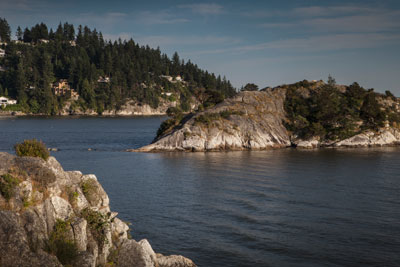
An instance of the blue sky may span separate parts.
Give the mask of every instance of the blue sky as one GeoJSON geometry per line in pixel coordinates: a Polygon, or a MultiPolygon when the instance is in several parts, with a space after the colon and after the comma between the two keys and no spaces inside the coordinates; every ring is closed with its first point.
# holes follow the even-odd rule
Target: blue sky
{"type": "Polygon", "coordinates": [[[339,83],[348,84],[356,81],[366,88],[374,88],[379,91],[390,90],[400,97],[400,1],[395,0],[331,1],[317,0],[269,1],[240,1],[236,0],[224,1],[125,1],[115,0],[111,1],[9,0],[0,0],[0,16],[8,19],[14,33],[17,26],[26,27],[42,22],[54,28],[61,22],[67,21],[76,25],[82,24],[100,30],[107,39],[132,38],[137,42],[155,47],[159,46],[161,51],[171,55],[176,50],[184,60],[190,59],[202,68],[226,76],[237,88],[251,81],[262,87],[294,82],[305,79],[326,79],[330,73],[339,83]]]}

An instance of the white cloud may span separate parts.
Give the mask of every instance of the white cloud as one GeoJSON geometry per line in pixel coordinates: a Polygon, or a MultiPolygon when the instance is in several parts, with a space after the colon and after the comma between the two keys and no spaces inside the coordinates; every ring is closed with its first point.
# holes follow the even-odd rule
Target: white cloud
{"type": "Polygon", "coordinates": [[[222,46],[227,45],[238,44],[242,42],[242,39],[226,36],[215,36],[211,35],[205,36],[182,36],[160,35],[141,36],[128,32],[123,32],[116,34],[103,34],[105,39],[114,41],[119,39],[124,40],[128,40],[132,38],[133,40],[141,45],[148,45],[154,48],[158,47],[177,46],[190,46],[197,47],[198,45],[207,46],[220,45],[222,46]]]}
{"type": "Polygon", "coordinates": [[[120,38],[122,39],[120,40],[128,40],[134,37],[133,36],[131,33],[122,32],[118,34],[103,34],[103,38],[106,40],[116,41],[117,40],[120,38]]]}
{"type": "Polygon", "coordinates": [[[214,49],[198,51],[193,54],[197,55],[214,54],[220,54],[229,53],[234,54],[247,53],[257,51],[263,51],[272,50],[270,51],[281,50],[285,52],[306,53],[313,53],[331,51],[336,51],[353,49],[374,48],[383,47],[389,45],[400,45],[400,34],[367,33],[360,33],[358,34],[336,34],[308,37],[310,38],[295,38],[273,41],[250,45],[240,46],[224,49],[214,49]]]}
{"type": "Polygon", "coordinates": [[[98,27],[98,29],[102,31],[107,30],[111,28],[115,25],[119,24],[125,20],[127,16],[127,14],[126,13],[116,12],[111,12],[102,14],[90,12],[91,13],[82,13],[77,16],[72,17],[69,21],[76,24],[89,25],[89,26],[93,25],[97,27],[98,27]]]}
{"type": "Polygon", "coordinates": [[[397,31],[400,29],[400,11],[391,9],[347,6],[337,6],[325,7],[313,6],[311,7],[304,7],[288,10],[287,14],[281,13],[267,13],[272,16],[265,22],[257,24],[259,27],[271,29],[275,28],[279,29],[284,28],[291,29],[306,33],[341,33],[369,33],[397,31]],[[291,17],[290,21],[284,20],[285,17],[291,17]]]}
{"type": "Polygon", "coordinates": [[[290,28],[295,26],[297,24],[289,23],[263,23],[259,25],[262,28],[290,28]]]}
{"type": "Polygon", "coordinates": [[[26,11],[33,10],[34,8],[42,5],[41,1],[37,1],[36,3],[33,3],[28,0],[2,0],[0,6],[1,4],[1,9],[2,11],[6,11],[13,10],[13,11],[17,10],[22,11],[26,11]]]}
{"type": "Polygon", "coordinates": [[[367,7],[347,5],[342,6],[316,6],[302,7],[293,9],[290,13],[294,15],[305,17],[318,17],[341,16],[358,14],[375,13],[381,9],[367,7]]]}
{"type": "Polygon", "coordinates": [[[192,4],[178,5],[178,8],[186,9],[190,9],[193,13],[197,13],[203,15],[217,15],[223,13],[223,6],[213,3],[205,3],[203,4],[192,4]]]}
{"type": "Polygon", "coordinates": [[[373,32],[390,31],[400,29],[400,21],[399,19],[400,15],[400,11],[390,11],[374,14],[366,14],[347,16],[342,17],[320,18],[307,19],[299,23],[311,29],[327,32],[373,32]]]}
{"type": "Polygon", "coordinates": [[[237,38],[230,37],[224,36],[214,36],[210,35],[206,36],[170,36],[157,35],[153,36],[137,36],[136,38],[140,43],[144,44],[148,44],[152,46],[156,46],[179,45],[214,45],[235,44],[241,42],[241,40],[237,38]]]}
{"type": "Polygon", "coordinates": [[[161,11],[155,12],[148,11],[144,11],[140,13],[136,16],[136,20],[138,23],[150,25],[161,24],[172,24],[188,22],[189,20],[184,18],[180,18],[176,17],[176,15],[169,12],[165,10],[161,11]]]}

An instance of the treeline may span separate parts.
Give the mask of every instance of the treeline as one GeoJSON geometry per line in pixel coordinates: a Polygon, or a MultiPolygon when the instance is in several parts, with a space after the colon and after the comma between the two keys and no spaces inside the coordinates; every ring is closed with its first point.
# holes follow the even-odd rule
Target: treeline
{"type": "Polygon", "coordinates": [[[60,108],[64,105],[65,97],[56,97],[52,91],[51,84],[62,79],[67,79],[69,84],[79,93],[80,97],[78,103],[84,109],[88,108],[96,110],[100,113],[106,109],[118,109],[128,98],[157,107],[161,97],[166,97],[165,92],[172,92],[171,100],[180,99],[181,107],[185,111],[189,109],[192,98],[204,92],[216,92],[223,97],[228,97],[234,95],[236,91],[227,79],[202,70],[195,64],[189,61],[185,62],[176,52],[171,59],[158,48],[154,50],[148,46],[141,46],[132,40],[124,41],[106,41],[103,37],[102,33],[80,25],[77,29],[69,23],[60,24],[56,30],[50,29],[43,23],[22,30],[19,26],[16,35],[18,41],[10,42],[10,29],[6,20],[2,19],[0,23],[0,39],[9,43],[3,47],[6,51],[6,57],[0,59],[0,66],[4,69],[0,73],[0,94],[6,94],[17,99],[24,110],[36,113],[56,114],[60,108]],[[171,83],[160,75],[167,75],[175,77],[179,75],[183,78],[184,82],[171,83]],[[99,76],[110,77],[110,82],[98,83],[99,76]]]}
{"type": "Polygon", "coordinates": [[[361,87],[358,83],[354,83],[349,86],[337,86],[334,79],[329,76],[328,83],[319,83],[304,81],[285,86],[287,91],[285,103],[285,109],[288,119],[286,123],[287,128],[300,138],[309,138],[318,136],[323,140],[331,140],[342,139],[350,137],[359,132],[366,129],[378,130],[379,128],[384,127],[386,122],[396,126],[400,125],[400,116],[396,109],[396,99],[390,91],[386,91],[385,95],[374,92],[372,89],[367,90],[361,87]]]}

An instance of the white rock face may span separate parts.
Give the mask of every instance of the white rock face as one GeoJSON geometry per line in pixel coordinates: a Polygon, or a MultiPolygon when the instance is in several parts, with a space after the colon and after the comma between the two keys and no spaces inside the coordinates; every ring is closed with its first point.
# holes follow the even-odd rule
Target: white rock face
{"type": "Polygon", "coordinates": [[[294,143],[296,146],[296,148],[305,149],[309,149],[316,148],[320,146],[320,143],[319,138],[311,138],[313,139],[305,140],[301,140],[301,139],[294,142],[294,143]]]}
{"type": "Polygon", "coordinates": [[[73,230],[74,238],[75,241],[77,245],[78,250],[81,251],[86,251],[87,249],[87,235],[86,231],[87,227],[87,222],[85,219],[81,218],[76,218],[71,224],[73,230]]]}
{"type": "MultiPolygon", "coordinates": [[[[180,103],[176,101],[170,102],[160,97],[160,105],[156,108],[152,108],[149,104],[144,104],[131,100],[127,101],[119,110],[106,110],[101,113],[101,116],[142,116],[161,115],[165,115],[168,108],[171,107],[176,107],[180,103]]],[[[59,113],[59,115],[67,116],[70,115],[96,116],[100,115],[94,110],[89,109],[87,110],[82,110],[78,108],[74,109],[71,108],[71,104],[68,100],[63,109],[59,113]]],[[[192,99],[193,103],[191,107],[193,110],[197,108],[198,104],[194,99],[192,99]]]]}
{"type": "Polygon", "coordinates": [[[386,128],[376,132],[368,131],[338,142],[332,145],[335,147],[359,147],[380,146],[385,146],[400,145],[400,133],[399,129],[391,128],[386,128]]]}
{"type": "Polygon", "coordinates": [[[44,201],[44,212],[43,216],[47,219],[47,225],[48,233],[50,234],[54,227],[56,223],[57,219],[64,220],[66,220],[72,215],[73,211],[72,207],[69,203],[69,202],[62,198],[58,196],[51,196],[44,201]]]}
{"type": "Polygon", "coordinates": [[[182,128],[175,130],[168,134],[162,137],[152,144],[134,151],[207,151],[230,150],[265,149],[286,147],[290,146],[289,134],[283,124],[285,113],[283,104],[285,97],[285,90],[270,90],[263,92],[242,92],[232,98],[228,99],[212,108],[204,112],[197,113],[184,124],[182,128]]]}
{"type": "MultiPolygon", "coordinates": [[[[66,235],[69,240],[73,240],[79,253],[73,264],[74,266],[91,267],[107,265],[111,251],[120,253],[113,257],[119,260],[112,266],[143,266],[160,267],[154,252],[146,239],[139,242],[128,238],[129,226],[116,217],[118,213],[110,211],[108,196],[94,175],[83,175],[79,171],[67,172],[63,171],[61,165],[52,157],[47,161],[37,158],[19,158],[9,154],[0,152],[0,176],[8,172],[22,180],[15,190],[14,196],[8,201],[0,194],[0,266],[62,266],[55,256],[45,252],[50,237],[55,229],[55,225],[61,221],[66,224],[66,235]],[[89,190],[84,193],[81,187],[88,181],[90,182],[89,190]],[[86,208],[95,214],[91,217],[85,217],[86,208]],[[100,220],[103,227],[100,231],[96,223],[100,220]],[[22,172],[27,174],[19,176],[22,172]],[[94,222],[89,222],[95,218],[94,222]]],[[[196,265],[175,265],[177,266],[190,267],[196,265]]]]}

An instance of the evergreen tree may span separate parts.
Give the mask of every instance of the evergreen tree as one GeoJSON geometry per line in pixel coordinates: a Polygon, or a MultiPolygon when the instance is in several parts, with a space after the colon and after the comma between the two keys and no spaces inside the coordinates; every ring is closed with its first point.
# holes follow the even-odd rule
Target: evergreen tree
{"type": "Polygon", "coordinates": [[[4,18],[0,18],[0,41],[3,42],[10,42],[11,34],[11,30],[9,25],[6,19],[4,18]]]}
{"type": "Polygon", "coordinates": [[[21,28],[20,27],[19,25],[16,32],[16,34],[17,40],[22,41],[23,39],[23,33],[21,28]]]}

